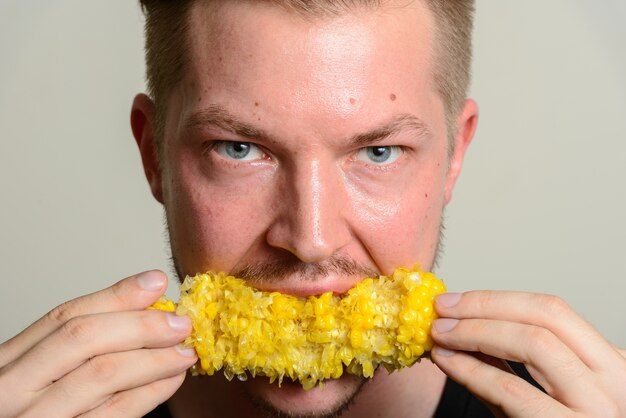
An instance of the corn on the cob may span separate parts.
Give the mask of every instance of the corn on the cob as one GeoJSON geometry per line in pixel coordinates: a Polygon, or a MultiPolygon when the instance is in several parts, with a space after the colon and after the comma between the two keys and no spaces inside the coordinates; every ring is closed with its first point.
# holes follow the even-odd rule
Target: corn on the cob
{"type": "Polygon", "coordinates": [[[210,273],[187,277],[181,287],[181,298],[177,305],[162,297],[152,308],[171,311],[192,317],[193,331],[186,343],[196,349],[200,361],[191,369],[194,374],[212,374],[221,369],[229,380],[236,376],[243,381],[249,374],[266,376],[280,384],[285,376],[300,381],[305,389],[309,389],[329,378],[337,378],[343,374],[344,368],[350,373],[371,378],[377,366],[383,364],[389,371],[414,364],[433,344],[429,334],[431,324],[436,315],[433,308],[433,297],[445,291],[444,284],[431,273],[423,272],[416,265],[413,270],[397,268],[391,277],[367,278],[342,296],[335,296],[330,292],[306,298],[301,298],[274,292],[259,291],[247,285],[244,281],[222,273],[210,273]]]}

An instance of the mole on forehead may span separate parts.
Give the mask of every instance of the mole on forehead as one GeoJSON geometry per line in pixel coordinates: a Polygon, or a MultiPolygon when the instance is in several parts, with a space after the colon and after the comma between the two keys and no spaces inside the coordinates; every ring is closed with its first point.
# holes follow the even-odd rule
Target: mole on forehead
{"type": "MultiPolygon", "coordinates": [[[[392,101],[396,101],[397,97],[398,96],[394,93],[390,93],[389,96],[389,100],[392,101]]],[[[355,105],[357,102],[357,100],[353,97],[349,97],[349,102],[351,105],[355,105]]],[[[257,102],[256,104],[255,102],[255,106],[258,106],[257,102]]]]}

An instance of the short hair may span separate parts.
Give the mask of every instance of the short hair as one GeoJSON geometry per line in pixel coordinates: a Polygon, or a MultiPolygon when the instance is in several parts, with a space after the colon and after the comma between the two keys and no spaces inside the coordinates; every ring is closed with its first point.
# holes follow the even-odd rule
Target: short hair
{"type": "MultiPolygon", "coordinates": [[[[155,132],[159,157],[162,157],[162,139],[165,121],[166,101],[169,94],[181,77],[186,68],[187,48],[186,36],[189,24],[188,11],[195,0],[139,0],[145,16],[145,36],[146,70],[148,93],[155,103],[155,132]]],[[[419,0],[425,2],[435,17],[435,38],[434,81],[445,107],[446,125],[452,148],[456,116],[461,109],[469,88],[471,67],[474,0],[419,0]]],[[[387,0],[255,0],[277,5],[291,10],[309,15],[339,14],[357,7],[382,7],[387,0]]]]}

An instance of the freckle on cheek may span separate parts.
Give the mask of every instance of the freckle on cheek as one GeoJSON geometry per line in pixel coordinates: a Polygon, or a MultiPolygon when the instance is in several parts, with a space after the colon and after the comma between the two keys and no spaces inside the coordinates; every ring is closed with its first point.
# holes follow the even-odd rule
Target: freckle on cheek
{"type": "Polygon", "coordinates": [[[257,107],[259,106],[259,102],[255,102],[254,104],[256,108],[257,107]]]}

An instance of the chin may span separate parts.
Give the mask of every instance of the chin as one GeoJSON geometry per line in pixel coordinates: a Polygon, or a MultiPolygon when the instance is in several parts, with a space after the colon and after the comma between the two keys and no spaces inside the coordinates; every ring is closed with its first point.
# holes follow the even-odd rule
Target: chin
{"type": "Polygon", "coordinates": [[[309,390],[304,390],[300,383],[284,380],[279,388],[277,382],[270,384],[268,379],[264,377],[250,379],[243,385],[254,406],[262,412],[263,416],[281,418],[331,418],[338,417],[348,409],[368,379],[345,373],[341,378],[326,380],[322,389],[318,386],[309,390]]]}

